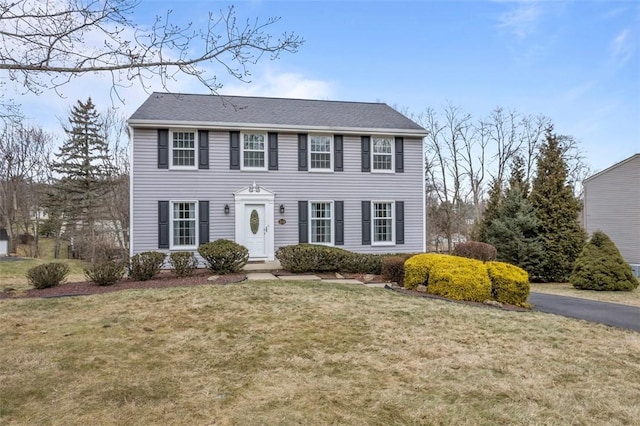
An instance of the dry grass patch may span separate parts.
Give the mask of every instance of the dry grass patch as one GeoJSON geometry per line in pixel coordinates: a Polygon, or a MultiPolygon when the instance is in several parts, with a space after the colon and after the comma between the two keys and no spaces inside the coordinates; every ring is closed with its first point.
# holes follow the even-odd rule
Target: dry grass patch
{"type": "Polygon", "coordinates": [[[632,424],[640,415],[640,334],[541,313],[516,313],[410,297],[382,290],[315,283],[252,282],[246,284],[122,292],[85,297],[39,300],[0,300],[0,423],[17,424],[400,424],[585,424],[589,423],[632,424]]]}
{"type": "Polygon", "coordinates": [[[530,288],[532,292],[561,295],[605,302],[609,302],[640,307],[640,286],[631,292],[617,291],[604,291],[582,290],[576,289],[569,283],[531,283],[530,288]]]}

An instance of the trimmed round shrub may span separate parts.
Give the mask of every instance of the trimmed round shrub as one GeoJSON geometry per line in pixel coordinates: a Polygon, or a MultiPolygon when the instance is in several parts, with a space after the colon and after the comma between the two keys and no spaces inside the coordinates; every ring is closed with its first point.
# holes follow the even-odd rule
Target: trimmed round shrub
{"type": "Polygon", "coordinates": [[[120,280],[124,275],[126,268],[126,266],[124,262],[109,260],[104,261],[92,264],[84,268],[85,277],[89,280],[100,286],[109,286],[114,284],[120,280]]]}
{"type": "Polygon", "coordinates": [[[496,260],[497,254],[497,249],[492,245],[484,242],[468,241],[469,242],[458,243],[453,250],[453,254],[457,256],[483,261],[483,262],[496,260]]]}
{"type": "Polygon", "coordinates": [[[187,277],[192,275],[198,266],[198,261],[195,256],[193,252],[174,252],[169,255],[169,262],[175,274],[179,277],[187,277]]]}
{"type": "Polygon", "coordinates": [[[238,273],[246,264],[249,257],[249,253],[247,248],[235,242],[224,239],[218,239],[216,241],[200,245],[198,252],[206,262],[208,269],[217,274],[238,273]]]}
{"type": "Polygon", "coordinates": [[[36,289],[43,289],[57,286],[62,283],[70,271],[70,267],[66,264],[58,262],[54,262],[50,263],[35,266],[27,270],[26,277],[29,283],[36,289]]]}
{"type": "Polygon", "coordinates": [[[164,253],[153,251],[147,251],[135,255],[130,259],[129,266],[129,276],[135,280],[140,281],[145,281],[154,278],[160,271],[164,263],[165,257],[164,253]]]}
{"type": "Polygon", "coordinates": [[[494,261],[485,263],[491,283],[491,293],[494,300],[503,303],[521,306],[526,306],[530,290],[529,279],[528,273],[524,270],[516,266],[507,263],[494,261]]]}
{"type": "Polygon", "coordinates": [[[491,285],[485,264],[478,260],[465,258],[454,256],[445,256],[434,262],[428,276],[427,293],[461,301],[483,302],[491,299],[491,285]]]}
{"type": "Polygon", "coordinates": [[[633,274],[630,265],[625,262],[616,246],[604,232],[596,231],[585,246],[575,262],[569,281],[574,287],[578,289],[604,291],[631,291],[638,287],[639,281],[633,274]]]}
{"type": "Polygon", "coordinates": [[[381,272],[382,276],[385,281],[394,282],[401,286],[403,285],[404,275],[404,266],[405,258],[401,256],[385,256],[382,260],[382,265],[381,272]]]}
{"type": "Polygon", "coordinates": [[[425,285],[427,284],[430,272],[434,264],[439,260],[444,258],[453,257],[447,255],[435,253],[426,253],[413,256],[406,260],[404,266],[404,287],[408,289],[415,289],[420,285],[425,285]]]}

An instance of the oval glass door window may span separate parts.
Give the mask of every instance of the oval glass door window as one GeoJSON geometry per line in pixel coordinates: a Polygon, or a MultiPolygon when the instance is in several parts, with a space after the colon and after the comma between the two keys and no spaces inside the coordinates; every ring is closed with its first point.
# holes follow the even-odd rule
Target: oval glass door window
{"type": "Polygon", "coordinates": [[[260,223],[258,211],[254,209],[251,213],[250,216],[250,227],[251,231],[254,235],[258,233],[258,231],[260,223]]]}

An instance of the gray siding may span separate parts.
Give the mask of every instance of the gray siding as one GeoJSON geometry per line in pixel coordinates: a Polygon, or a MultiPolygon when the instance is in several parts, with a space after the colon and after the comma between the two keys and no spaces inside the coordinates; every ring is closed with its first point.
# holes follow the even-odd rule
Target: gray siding
{"type": "Polygon", "coordinates": [[[278,133],[279,171],[246,171],[229,169],[229,132],[209,130],[209,170],[181,170],[157,169],[157,133],[155,129],[133,129],[132,214],[132,253],[157,249],[158,231],[157,200],[210,200],[210,241],[220,238],[234,239],[235,228],[234,201],[232,193],[255,183],[276,193],[274,206],[275,248],[298,243],[297,204],[298,200],[344,200],[344,248],[353,251],[375,253],[404,252],[419,252],[423,250],[423,216],[422,139],[404,138],[404,174],[361,173],[361,143],[359,135],[344,136],[344,172],[298,172],[297,133],[278,133]],[[361,246],[361,204],[361,200],[387,200],[405,201],[405,244],[393,246],[361,246]],[[286,210],[284,216],[279,213],[279,204],[284,204],[286,210]],[[229,204],[230,214],[224,214],[224,204],[229,204]],[[280,218],[286,219],[286,225],[277,224],[280,218]]]}
{"type": "Polygon", "coordinates": [[[617,246],[625,260],[630,263],[640,264],[640,153],[584,181],[584,221],[587,232],[591,234],[595,231],[600,230],[607,234],[617,246]]]}

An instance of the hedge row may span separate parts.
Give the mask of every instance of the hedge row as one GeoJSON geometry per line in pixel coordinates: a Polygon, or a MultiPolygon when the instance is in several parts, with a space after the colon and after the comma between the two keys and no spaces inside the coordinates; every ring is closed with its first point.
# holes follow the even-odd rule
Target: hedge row
{"type": "Polygon", "coordinates": [[[275,254],[283,269],[296,273],[317,272],[337,272],[358,273],[381,274],[383,255],[355,253],[335,247],[307,244],[299,244],[280,247],[275,254]]]}

